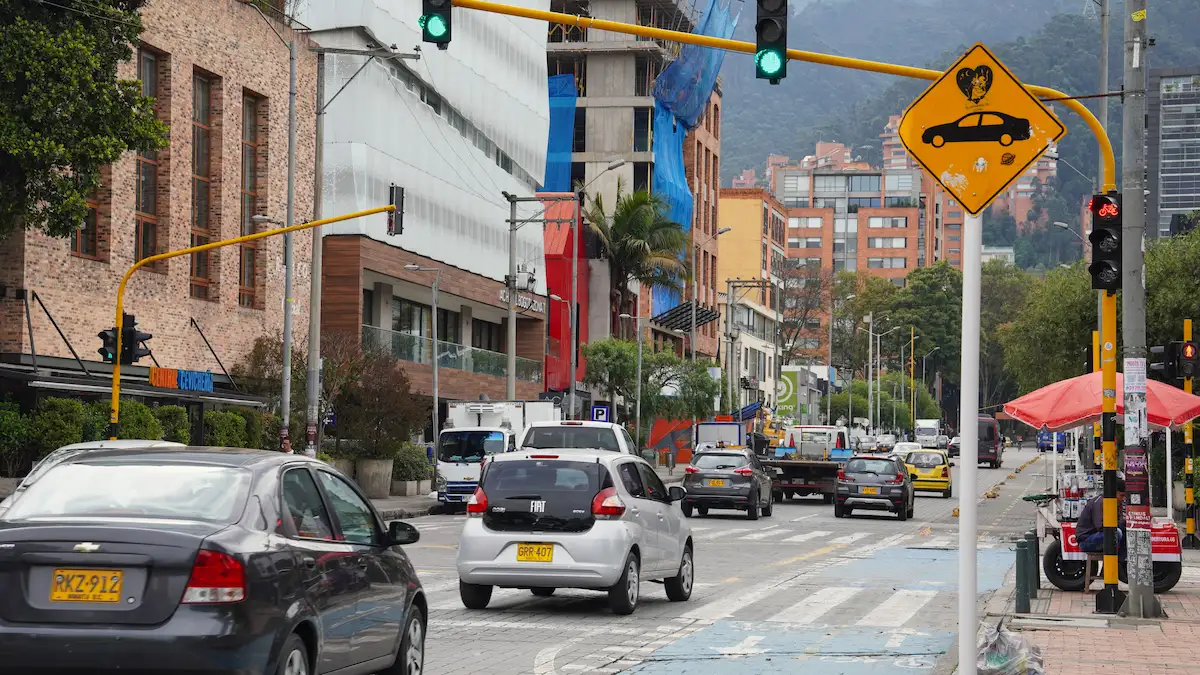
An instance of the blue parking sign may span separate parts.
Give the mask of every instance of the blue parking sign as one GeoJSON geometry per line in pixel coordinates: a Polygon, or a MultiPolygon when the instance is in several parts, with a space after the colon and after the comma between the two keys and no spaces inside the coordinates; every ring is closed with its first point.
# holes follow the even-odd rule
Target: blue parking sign
{"type": "Polygon", "coordinates": [[[604,422],[609,422],[611,417],[611,406],[607,405],[593,405],[591,409],[591,421],[604,422]]]}

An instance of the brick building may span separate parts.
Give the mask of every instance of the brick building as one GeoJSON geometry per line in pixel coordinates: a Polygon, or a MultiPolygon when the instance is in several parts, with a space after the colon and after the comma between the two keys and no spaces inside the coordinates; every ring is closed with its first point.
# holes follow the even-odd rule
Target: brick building
{"type": "MultiPolygon", "coordinates": [[[[55,239],[36,232],[19,233],[0,244],[0,285],[8,287],[7,299],[0,299],[0,359],[12,373],[31,366],[34,345],[42,369],[80,370],[39,303],[31,302],[32,336],[26,327],[24,303],[14,297],[14,288],[34,291],[82,359],[97,362],[98,332],[113,325],[117,285],[127,268],[142,257],[275,226],[251,219],[257,214],[281,222],[285,217],[288,157],[288,48],[273,31],[298,42],[296,222],[311,217],[313,187],[315,58],[304,35],[294,34],[278,17],[234,0],[151,0],[142,11],[145,30],[133,60],[120,66],[119,77],[141,81],[144,94],[156,98],[156,114],[169,128],[169,145],[155,152],[129,153],[107,168],[87,219],[69,239],[55,239]]],[[[125,308],[153,338],[150,344],[157,362],[167,368],[214,372],[221,382],[219,361],[229,368],[248,352],[257,337],[281,330],[283,301],[283,237],[162,262],[134,273],[125,293],[125,308]]],[[[308,269],[311,234],[295,235],[295,338],[302,345],[306,333],[308,269]]],[[[136,366],[125,370],[134,380],[145,377],[146,369],[136,366]]],[[[145,388],[145,395],[178,394],[145,388]]],[[[96,363],[89,369],[106,374],[108,367],[96,363]]]]}

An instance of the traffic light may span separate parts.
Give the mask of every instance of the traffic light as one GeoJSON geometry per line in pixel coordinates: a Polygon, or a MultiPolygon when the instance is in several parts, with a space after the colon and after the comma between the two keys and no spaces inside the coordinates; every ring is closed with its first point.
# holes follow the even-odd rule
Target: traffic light
{"type": "Polygon", "coordinates": [[[1088,237],[1092,247],[1092,264],[1087,268],[1092,278],[1092,288],[1098,290],[1113,291],[1120,290],[1122,283],[1121,259],[1122,255],[1122,203],[1120,194],[1114,191],[1106,194],[1094,194],[1089,206],[1093,217],[1093,227],[1088,237]]]}
{"type": "Polygon", "coordinates": [[[1200,349],[1195,342],[1185,341],[1180,344],[1178,359],[1178,376],[1185,379],[1197,377],[1200,373],[1200,349]]]}
{"type": "Polygon", "coordinates": [[[122,343],[120,364],[125,365],[132,365],[142,358],[151,355],[151,350],[143,344],[152,338],[152,334],[142,332],[137,330],[135,316],[124,313],[121,339],[122,343]]]}
{"type": "Polygon", "coordinates": [[[389,204],[396,208],[392,211],[387,212],[387,234],[391,236],[403,234],[403,214],[405,194],[405,188],[392,184],[389,189],[389,204]]]}
{"type": "MultiPolygon", "coordinates": [[[[1180,359],[1184,343],[1179,341],[1173,341],[1163,346],[1154,346],[1150,348],[1151,355],[1160,355],[1161,363],[1151,363],[1150,368],[1151,372],[1159,373],[1163,382],[1174,385],[1183,377],[1180,373],[1180,359]]],[[[1185,344],[1191,344],[1193,353],[1195,353],[1195,346],[1192,342],[1185,344]]]]}
{"type": "Polygon", "coordinates": [[[422,0],[422,15],[419,21],[422,31],[422,41],[437,44],[439,49],[446,50],[451,39],[451,0],[422,0]]]}
{"type": "MultiPolygon", "coordinates": [[[[1092,345],[1088,344],[1085,349],[1085,359],[1086,357],[1084,372],[1086,374],[1093,372],[1094,366],[1094,354],[1092,345]]],[[[1152,353],[1161,353],[1159,352],[1153,352],[1154,349],[1162,350],[1162,347],[1155,347],[1151,349],[1152,353]]]]}
{"type": "Polygon", "coordinates": [[[102,340],[102,346],[97,349],[97,353],[102,357],[102,361],[106,363],[115,363],[115,359],[117,338],[117,332],[116,328],[111,328],[100,332],[96,335],[102,340]]]}
{"type": "Polygon", "coordinates": [[[757,79],[768,79],[771,84],[777,84],[786,76],[787,62],[787,31],[788,9],[787,0],[757,0],[755,68],[757,79]]]}

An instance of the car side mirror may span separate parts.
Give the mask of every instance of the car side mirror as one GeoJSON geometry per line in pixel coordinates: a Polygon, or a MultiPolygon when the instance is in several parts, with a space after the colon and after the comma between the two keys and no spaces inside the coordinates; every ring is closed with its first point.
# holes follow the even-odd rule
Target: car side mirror
{"type": "Polygon", "coordinates": [[[675,502],[682,501],[686,495],[686,490],[680,486],[672,486],[668,488],[668,497],[670,502],[675,502]]]}
{"type": "Polygon", "coordinates": [[[388,537],[390,545],[406,545],[416,543],[420,538],[420,532],[412,525],[402,521],[390,521],[388,528],[388,537]]]}
{"type": "Polygon", "coordinates": [[[915,482],[915,480],[916,482],[919,478],[917,474],[910,474],[910,479],[915,482]]]}
{"type": "Polygon", "coordinates": [[[950,461],[949,466],[952,467],[956,466],[955,462],[951,462],[950,461]]]}

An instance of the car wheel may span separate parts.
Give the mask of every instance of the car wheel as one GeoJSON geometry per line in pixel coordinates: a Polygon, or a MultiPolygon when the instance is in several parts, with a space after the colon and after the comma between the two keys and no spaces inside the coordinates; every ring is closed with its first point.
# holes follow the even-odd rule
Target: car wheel
{"type": "Polygon", "coordinates": [[[909,509],[905,506],[901,506],[896,510],[897,520],[902,521],[906,521],[909,516],[909,509]]]}
{"type": "Polygon", "coordinates": [[[759,511],[757,489],[752,487],[751,492],[751,500],[747,508],[747,518],[750,520],[759,520],[759,511]]]}
{"type": "Polygon", "coordinates": [[[623,574],[614,585],[608,589],[609,605],[613,613],[619,615],[628,615],[633,613],[637,606],[640,596],[640,567],[636,556],[631,551],[627,557],[623,574]]]}
{"type": "Polygon", "coordinates": [[[704,517],[708,515],[708,507],[700,506],[696,508],[698,515],[704,517]]]}
{"type": "Polygon", "coordinates": [[[907,510],[907,518],[914,518],[915,508],[915,497],[914,500],[909,506],[907,510]]]}
{"type": "Polygon", "coordinates": [[[395,661],[391,667],[378,671],[377,675],[420,675],[424,672],[424,651],[426,631],[426,624],[424,616],[419,608],[414,606],[410,610],[395,661]]]}
{"type": "Polygon", "coordinates": [[[774,495],[772,494],[768,497],[768,502],[766,506],[762,508],[761,513],[762,517],[771,517],[773,513],[774,495]]]}
{"type": "Polygon", "coordinates": [[[787,495],[782,491],[773,491],[773,498],[775,502],[783,502],[787,499],[787,495]]]}
{"type": "Polygon", "coordinates": [[[949,499],[952,498],[952,488],[947,488],[947,489],[943,491],[941,496],[945,499],[949,499]]]}
{"type": "Polygon", "coordinates": [[[549,597],[553,595],[556,589],[553,587],[536,587],[530,589],[533,595],[540,597],[549,597]]]}
{"type": "Polygon", "coordinates": [[[846,514],[846,510],[843,504],[834,504],[834,514],[835,518],[843,518],[846,514]]]}
{"type": "Polygon", "coordinates": [[[302,639],[297,634],[292,634],[288,638],[282,649],[277,671],[278,675],[309,675],[309,663],[307,649],[302,639]]]}
{"type": "Polygon", "coordinates": [[[1002,134],[999,140],[1000,144],[1005,147],[1010,146],[1013,142],[1013,137],[1009,134],[1002,134]]]}
{"type": "Polygon", "coordinates": [[[688,546],[684,550],[677,576],[665,579],[664,585],[668,599],[674,602],[681,602],[689,600],[692,592],[694,577],[694,561],[692,548],[688,546]]]}
{"type": "Polygon", "coordinates": [[[486,608],[490,601],[494,587],[490,585],[485,585],[471,584],[460,580],[459,586],[460,594],[460,599],[466,608],[474,610],[481,610],[486,608]]]}
{"type": "Polygon", "coordinates": [[[684,517],[691,518],[693,515],[693,505],[685,503],[680,506],[684,517]]]}
{"type": "Polygon", "coordinates": [[[940,148],[945,144],[945,140],[943,136],[939,135],[935,135],[931,140],[931,144],[936,148],[940,148]]]}

